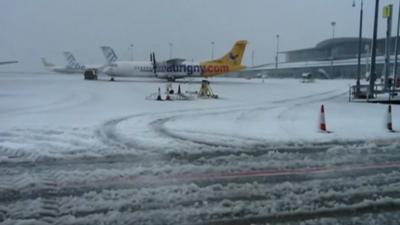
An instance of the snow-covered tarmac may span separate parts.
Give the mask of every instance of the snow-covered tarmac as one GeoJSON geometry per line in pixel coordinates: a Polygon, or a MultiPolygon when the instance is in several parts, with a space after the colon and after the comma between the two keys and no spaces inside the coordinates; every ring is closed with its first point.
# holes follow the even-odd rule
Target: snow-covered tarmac
{"type": "MultiPolygon", "coordinates": [[[[303,84],[293,79],[248,80],[220,78],[211,80],[213,89],[221,98],[189,101],[158,102],[145,100],[146,95],[166,86],[163,81],[155,80],[83,81],[81,76],[56,75],[0,74],[0,223],[7,224],[160,224],[301,224],[397,224],[400,207],[400,148],[399,133],[388,133],[383,126],[387,107],[379,104],[348,103],[348,86],[352,80],[319,80],[314,83],[303,84]],[[319,106],[325,104],[328,128],[332,133],[318,133],[319,106]]],[[[394,105],[393,112],[394,128],[400,127],[400,107],[394,105]]],[[[198,90],[200,82],[180,83],[183,90],[198,90]]]]}

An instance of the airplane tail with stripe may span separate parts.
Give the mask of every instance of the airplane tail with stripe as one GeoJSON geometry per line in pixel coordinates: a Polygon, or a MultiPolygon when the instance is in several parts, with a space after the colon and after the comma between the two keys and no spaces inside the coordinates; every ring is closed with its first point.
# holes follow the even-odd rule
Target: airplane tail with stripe
{"type": "Polygon", "coordinates": [[[112,48],[108,46],[102,46],[101,49],[103,53],[108,64],[114,63],[114,62],[118,60],[118,58],[116,54],[112,48]]]}
{"type": "Polygon", "coordinates": [[[54,67],[54,64],[47,62],[47,60],[43,57],[41,58],[43,66],[47,68],[50,67],[54,67]]]}
{"type": "Polygon", "coordinates": [[[84,68],[84,66],[78,62],[74,56],[71,52],[64,52],[64,56],[67,61],[67,67],[77,69],[84,68]]]}

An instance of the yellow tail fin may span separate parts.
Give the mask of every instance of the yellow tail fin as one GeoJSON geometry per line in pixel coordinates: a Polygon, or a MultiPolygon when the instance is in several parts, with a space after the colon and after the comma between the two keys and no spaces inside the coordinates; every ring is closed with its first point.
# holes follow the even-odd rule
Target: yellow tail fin
{"type": "Polygon", "coordinates": [[[203,62],[201,64],[203,68],[207,68],[203,71],[203,76],[213,76],[229,72],[232,72],[240,70],[246,67],[242,65],[241,65],[247,42],[246,40],[238,40],[234,45],[231,50],[227,54],[220,58],[219,59],[203,62]]]}
{"type": "Polygon", "coordinates": [[[236,66],[241,65],[241,64],[245,50],[247,43],[248,42],[244,40],[240,40],[239,42],[238,40],[232,48],[230,52],[223,56],[220,60],[224,63],[236,65],[236,66]]]}

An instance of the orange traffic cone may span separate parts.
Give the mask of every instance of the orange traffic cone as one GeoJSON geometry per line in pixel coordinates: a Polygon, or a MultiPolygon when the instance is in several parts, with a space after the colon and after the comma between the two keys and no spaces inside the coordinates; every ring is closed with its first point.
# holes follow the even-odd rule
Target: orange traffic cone
{"type": "Polygon", "coordinates": [[[319,121],[320,127],[319,126],[320,132],[328,132],[327,129],[325,118],[325,113],[324,106],[322,103],[320,111],[320,123],[319,121]]]}
{"type": "Polygon", "coordinates": [[[392,124],[392,108],[390,104],[388,106],[388,110],[386,119],[386,123],[388,131],[393,132],[394,132],[392,124]]]}
{"type": "Polygon", "coordinates": [[[159,87],[158,89],[158,95],[156,100],[158,101],[162,101],[161,95],[161,91],[159,87]]]}

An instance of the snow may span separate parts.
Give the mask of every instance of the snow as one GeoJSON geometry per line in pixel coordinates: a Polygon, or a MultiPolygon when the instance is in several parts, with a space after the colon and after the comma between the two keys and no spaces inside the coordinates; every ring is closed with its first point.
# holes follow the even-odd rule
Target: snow
{"type": "MultiPolygon", "coordinates": [[[[297,213],[311,213],[317,219],[307,219],[296,224],[352,224],[372,224],[376,221],[396,221],[398,215],[389,211],[375,215],[373,210],[368,211],[368,221],[359,215],[350,216],[354,210],[364,207],[398,206],[400,143],[398,139],[400,133],[391,133],[385,130],[384,122],[387,106],[379,104],[349,103],[347,93],[351,80],[320,80],[305,84],[295,79],[250,80],[227,78],[212,78],[211,86],[220,99],[199,99],[188,101],[150,101],[145,98],[160,87],[164,89],[167,82],[151,79],[126,79],[114,81],[84,81],[80,75],[1,74],[0,82],[0,221],[4,224],[160,224],[204,223],[212,221],[265,217],[264,221],[280,222],[273,216],[286,215],[296,221],[297,213]],[[328,129],[333,133],[322,133],[317,130],[320,105],[324,103],[328,129]],[[319,215],[339,211],[348,213],[347,218],[325,218],[319,215]],[[300,171],[315,171],[308,174],[300,171]]],[[[178,83],[183,91],[194,91],[200,87],[200,81],[178,83]]],[[[393,106],[394,129],[397,129],[400,107],[393,106]]]]}
{"type": "MultiPolygon", "coordinates": [[[[157,153],[162,149],[174,152],[178,149],[185,151],[187,144],[202,143],[224,146],[243,146],[255,144],[292,142],[297,143],[387,139],[399,138],[400,133],[390,133],[385,130],[384,120],[388,106],[377,104],[348,103],[347,96],[348,86],[354,81],[348,80],[318,80],[314,83],[305,84],[296,79],[267,79],[264,84],[260,79],[253,80],[220,78],[211,79],[213,91],[219,95],[220,99],[199,99],[191,101],[149,101],[144,98],[154,92],[160,87],[164,90],[166,82],[155,79],[128,79],[111,82],[104,79],[99,81],[84,81],[81,76],[74,75],[2,74],[0,86],[0,137],[1,161],[24,159],[34,161],[44,157],[54,158],[104,155],[110,153],[109,144],[115,144],[112,150],[124,153],[128,151],[134,154],[157,153]],[[325,104],[327,127],[332,133],[327,134],[318,132],[319,109],[321,104],[325,104]]],[[[199,81],[179,83],[183,91],[195,91],[200,87],[199,81]]],[[[400,111],[399,106],[393,106],[393,118],[395,130],[400,111]]]]}
{"type": "MultiPolygon", "coordinates": [[[[81,76],[55,75],[12,75],[2,75],[0,96],[1,130],[6,132],[17,128],[32,129],[42,128],[46,130],[62,127],[71,129],[92,127],[110,119],[143,113],[148,117],[140,120],[152,120],[159,117],[174,116],[172,121],[166,121],[167,128],[176,132],[197,135],[205,133],[218,139],[219,134],[233,137],[252,138],[275,141],[324,141],[336,139],[398,138],[398,134],[389,134],[384,128],[386,106],[378,104],[360,104],[348,103],[347,98],[348,85],[354,82],[349,80],[322,80],[309,84],[303,84],[295,79],[271,79],[262,84],[260,80],[228,79],[212,79],[212,88],[221,98],[217,100],[204,100],[169,102],[146,101],[144,97],[153,92],[159,87],[164,88],[165,82],[154,80],[129,80],[114,82],[101,81],[95,82],[82,81],[81,76]],[[325,104],[327,125],[332,134],[322,134],[317,132],[320,104],[325,104]]],[[[129,120],[124,123],[122,133],[127,133],[139,127],[131,125],[129,120]]],[[[196,90],[200,84],[182,84],[182,90],[196,90]]],[[[395,106],[393,110],[394,124],[400,113],[399,107],[395,106]]],[[[146,126],[147,121],[138,125],[146,126]]]]}
{"type": "MultiPolygon", "coordinates": [[[[398,137],[398,134],[392,134],[385,130],[385,123],[384,119],[387,111],[387,106],[379,104],[356,104],[347,102],[346,88],[342,90],[310,97],[304,100],[298,100],[293,103],[266,103],[265,106],[259,106],[244,108],[216,114],[212,114],[206,113],[193,116],[180,117],[166,123],[165,126],[178,134],[188,136],[192,135],[197,136],[202,133],[206,134],[210,134],[218,139],[220,134],[232,137],[240,137],[241,139],[252,138],[256,138],[271,141],[316,142],[338,140],[363,140],[387,138],[393,138],[398,137]],[[322,103],[325,105],[325,113],[328,129],[333,133],[327,134],[318,132],[318,127],[319,109],[322,103]]],[[[394,111],[393,118],[398,118],[399,114],[398,107],[395,107],[394,111]]],[[[296,91],[295,87],[287,89],[296,91]]]]}

